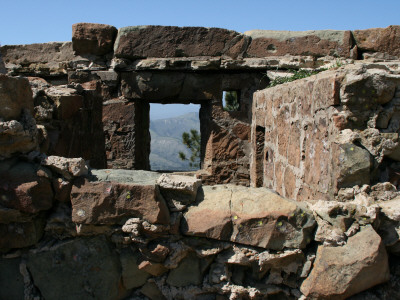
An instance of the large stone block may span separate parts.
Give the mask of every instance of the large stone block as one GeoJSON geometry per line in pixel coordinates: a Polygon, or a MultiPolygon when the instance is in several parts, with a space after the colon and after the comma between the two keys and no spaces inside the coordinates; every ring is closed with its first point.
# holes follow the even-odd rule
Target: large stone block
{"type": "Polygon", "coordinates": [[[303,283],[301,287],[302,293],[306,296],[315,299],[343,299],[367,289],[373,286],[389,280],[389,273],[388,258],[384,246],[380,237],[369,224],[355,235],[349,238],[347,244],[341,247],[319,246],[314,266],[309,276],[303,283]]]}
{"type": "Polygon", "coordinates": [[[133,26],[119,29],[114,49],[116,57],[132,59],[151,57],[183,57],[206,56],[219,56],[226,55],[235,58],[242,55],[248,43],[248,37],[237,32],[218,28],[190,27],[160,26],[133,26]]]}
{"type": "Polygon", "coordinates": [[[283,56],[288,54],[293,55],[314,56],[318,57],[331,55],[329,56],[351,57],[352,40],[351,31],[322,30],[302,31],[297,32],[293,31],[250,30],[244,34],[252,38],[251,42],[246,52],[247,56],[254,57],[283,56]]]}
{"type": "Polygon", "coordinates": [[[352,32],[358,48],[362,51],[387,53],[387,54],[395,56],[400,56],[400,25],[393,25],[386,28],[375,28],[363,30],[355,30],[352,32]]]}
{"type": "Polygon", "coordinates": [[[28,222],[16,223],[0,224],[0,252],[6,252],[11,249],[15,249],[28,247],[36,244],[40,240],[42,236],[44,231],[45,222],[42,218],[37,218],[32,221],[28,222]]]}
{"type": "Polygon", "coordinates": [[[0,74],[0,120],[5,121],[15,120],[19,120],[21,116],[23,110],[28,111],[33,116],[33,106],[34,104],[32,96],[32,91],[30,87],[29,82],[26,78],[14,77],[9,77],[9,76],[0,74]]]}
{"type": "Polygon", "coordinates": [[[72,25],[72,41],[73,49],[77,55],[86,54],[103,55],[112,52],[115,39],[118,31],[114,26],[107,25],[103,24],[83,23],[77,23],[72,25]]]}
{"type": "Polygon", "coordinates": [[[137,183],[124,184],[116,182],[91,182],[83,179],[75,182],[71,192],[72,212],[72,220],[77,223],[90,224],[118,224],[125,221],[130,218],[137,217],[147,220],[151,223],[169,224],[169,212],[164,200],[159,191],[158,186],[154,185],[148,185],[137,183]]]}
{"type": "Polygon", "coordinates": [[[61,242],[51,247],[47,247],[37,250],[33,250],[29,253],[27,266],[35,284],[38,288],[45,299],[80,299],[84,300],[91,299],[117,299],[121,275],[120,270],[120,264],[118,256],[104,237],[95,237],[88,239],[78,239],[61,242]]]}
{"type": "Polygon", "coordinates": [[[20,272],[20,264],[21,258],[13,258],[11,259],[0,259],[0,299],[5,299],[24,300],[24,279],[20,272]]]}
{"type": "Polygon", "coordinates": [[[277,250],[281,250],[285,248],[304,248],[310,241],[315,222],[313,216],[309,211],[298,204],[282,197],[266,189],[248,188],[230,185],[226,186],[203,187],[203,196],[198,197],[199,203],[195,206],[190,206],[184,216],[183,231],[186,235],[206,237],[210,238],[277,250]],[[207,216],[207,222],[203,221],[207,216]]]}
{"type": "Polygon", "coordinates": [[[59,74],[65,74],[67,71],[68,62],[72,61],[74,58],[71,42],[53,42],[51,43],[42,43],[26,45],[6,45],[0,48],[1,53],[3,57],[3,60],[8,70],[18,74],[36,74],[40,75],[59,74]]]}

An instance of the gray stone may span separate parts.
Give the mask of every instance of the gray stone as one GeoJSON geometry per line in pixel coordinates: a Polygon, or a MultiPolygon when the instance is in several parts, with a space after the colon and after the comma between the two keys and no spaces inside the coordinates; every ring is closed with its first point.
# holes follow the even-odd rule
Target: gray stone
{"type": "Polygon", "coordinates": [[[139,185],[152,185],[156,184],[156,182],[160,175],[159,173],[155,172],[140,170],[134,170],[112,169],[103,169],[99,170],[91,169],[91,175],[89,178],[93,181],[101,181],[99,182],[108,181],[122,183],[127,183],[125,184],[133,183],[139,185]]]}
{"type": "Polygon", "coordinates": [[[4,258],[0,258],[0,299],[24,300],[24,279],[20,272],[20,264],[21,258],[11,258],[10,259],[4,258]]]}
{"type": "Polygon", "coordinates": [[[338,184],[341,188],[350,187],[357,185],[361,186],[364,184],[369,184],[370,180],[371,157],[368,151],[357,146],[353,144],[340,144],[341,150],[341,154],[339,155],[340,171],[340,177],[338,180],[338,184]]]}
{"type": "Polygon", "coordinates": [[[124,285],[127,290],[140,287],[144,285],[150,276],[146,271],[139,270],[137,262],[140,256],[138,253],[136,253],[129,248],[125,248],[121,250],[120,258],[122,270],[122,279],[124,285]]]}
{"type": "Polygon", "coordinates": [[[117,255],[105,238],[100,236],[89,239],[82,239],[84,238],[61,242],[53,246],[30,251],[27,265],[30,272],[36,285],[45,299],[80,299],[84,300],[91,299],[117,299],[120,279],[120,263],[117,255]]]}
{"type": "Polygon", "coordinates": [[[200,266],[200,260],[195,254],[191,253],[185,257],[180,263],[178,267],[170,271],[170,272],[167,278],[167,284],[178,287],[182,287],[190,285],[197,285],[201,284],[202,280],[202,274],[200,266]]]}
{"type": "Polygon", "coordinates": [[[68,158],[56,156],[48,156],[43,159],[41,163],[42,165],[47,166],[54,171],[59,174],[68,179],[72,179],[74,177],[84,176],[88,174],[88,167],[86,164],[84,159],[80,158],[68,158]]]}
{"type": "Polygon", "coordinates": [[[166,300],[166,298],[162,293],[154,282],[148,282],[141,288],[140,292],[147,297],[152,300],[166,300]]]}

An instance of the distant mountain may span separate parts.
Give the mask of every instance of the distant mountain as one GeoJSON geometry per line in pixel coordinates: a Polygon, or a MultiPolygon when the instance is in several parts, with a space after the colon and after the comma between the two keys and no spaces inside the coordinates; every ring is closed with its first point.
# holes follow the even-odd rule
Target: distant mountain
{"type": "Polygon", "coordinates": [[[150,122],[151,146],[150,160],[151,170],[190,170],[189,162],[180,160],[178,154],[180,151],[185,153],[190,158],[190,152],[182,142],[182,133],[191,131],[189,129],[195,129],[200,133],[200,123],[197,111],[192,113],[188,113],[177,117],[154,120],[150,122]]]}

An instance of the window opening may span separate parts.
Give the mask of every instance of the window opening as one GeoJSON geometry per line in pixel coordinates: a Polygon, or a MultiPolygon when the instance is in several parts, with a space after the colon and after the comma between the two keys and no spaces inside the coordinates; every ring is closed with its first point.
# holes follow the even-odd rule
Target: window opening
{"type": "Polygon", "coordinates": [[[239,98],[240,92],[235,90],[230,90],[232,91],[223,91],[222,100],[222,104],[225,111],[239,111],[240,109],[240,100],[239,98]]]}
{"type": "Polygon", "coordinates": [[[192,171],[200,169],[200,146],[201,142],[199,113],[200,105],[190,104],[160,104],[152,103],[150,106],[150,129],[151,139],[150,162],[150,169],[154,171],[192,171]]]}

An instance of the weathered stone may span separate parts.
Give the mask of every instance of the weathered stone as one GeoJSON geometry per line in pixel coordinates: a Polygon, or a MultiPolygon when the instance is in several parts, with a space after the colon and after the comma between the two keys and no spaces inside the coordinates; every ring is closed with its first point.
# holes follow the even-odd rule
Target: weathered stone
{"type": "Polygon", "coordinates": [[[25,153],[38,149],[38,132],[35,121],[32,116],[28,112],[24,111],[19,121],[13,120],[4,122],[0,121],[0,157],[7,158],[13,156],[14,154],[25,153]]]}
{"type": "Polygon", "coordinates": [[[202,101],[215,99],[219,98],[222,92],[221,87],[221,76],[218,74],[207,74],[185,73],[170,72],[154,73],[148,72],[125,72],[121,74],[121,92],[124,97],[130,99],[144,99],[164,103],[172,100],[187,103],[195,101],[202,101]]]}
{"type": "Polygon", "coordinates": [[[384,28],[375,28],[363,30],[355,30],[352,32],[358,48],[362,51],[387,53],[387,54],[395,56],[400,57],[400,26],[392,26],[394,25],[384,28]]]}
{"type": "Polygon", "coordinates": [[[242,56],[249,39],[245,36],[236,32],[218,28],[186,27],[164,26],[133,26],[118,29],[118,35],[115,44],[114,49],[116,57],[132,59],[151,57],[184,57],[207,56],[219,56],[226,55],[234,58],[242,56]]]}
{"type": "Polygon", "coordinates": [[[327,298],[344,299],[373,286],[387,281],[389,277],[388,258],[384,246],[380,237],[376,233],[370,225],[361,229],[359,233],[349,238],[348,242],[345,246],[335,247],[319,246],[314,267],[307,279],[302,283],[301,290],[304,295],[311,298],[327,298]]]}
{"type": "Polygon", "coordinates": [[[202,274],[200,266],[200,260],[195,254],[190,254],[184,258],[180,263],[178,267],[170,271],[167,278],[167,284],[178,287],[182,287],[190,285],[197,285],[201,284],[202,280],[202,274]]]}
{"type": "Polygon", "coordinates": [[[114,26],[106,25],[102,24],[84,23],[77,23],[72,25],[72,42],[74,53],[79,55],[83,54],[87,54],[102,55],[112,52],[115,39],[118,31],[114,26]]]}
{"type": "Polygon", "coordinates": [[[20,120],[21,115],[23,110],[27,111],[33,116],[33,103],[32,92],[30,87],[29,82],[26,78],[20,78],[10,77],[6,75],[0,75],[0,117],[1,121],[20,120]]]}
{"type": "Polygon", "coordinates": [[[55,102],[58,119],[63,120],[71,119],[73,117],[83,108],[84,104],[84,100],[81,95],[77,94],[77,90],[69,87],[63,86],[58,86],[54,87],[50,87],[45,91],[48,96],[55,102]]]}
{"type": "Polygon", "coordinates": [[[6,74],[7,72],[6,67],[5,69],[5,64],[4,64],[1,52],[0,50],[0,74],[6,74]]]}
{"type": "Polygon", "coordinates": [[[10,299],[21,300],[25,299],[24,296],[24,279],[19,270],[20,268],[20,264],[21,258],[12,258],[10,259],[0,259],[0,299],[10,299]]]}
{"type": "Polygon", "coordinates": [[[353,144],[342,144],[341,147],[341,152],[339,156],[340,166],[340,178],[338,178],[338,182],[340,187],[350,187],[356,185],[362,186],[364,184],[369,184],[370,178],[371,158],[370,153],[366,150],[359,147],[353,144]]]}
{"type": "Polygon", "coordinates": [[[61,178],[53,178],[52,183],[53,189],[55,193],[54,196],[55,200],[66,203],[70,202],[70,195],[72,187],[72,183],[61,178]]]}
{"type": "Polygon", "coordinates": [[[271,249],[280,250],[284,248],[304,248],[311,241],[311,237],[315,222],[313,216],[307,209],[298,204],[265,189],[261,189],[232,187],[231,206],[231,213],[233,229],[231,241],[271,249]]]}
{"type": "Polygon", "coordinates": [[[142,288],[140,291],[141,293],[147,297],[152,300],[166,300],[166,298],[162,293],[154,282],[147,282],[142,288]]]}
{"type": "Polygon", "coordinates": [[[48,216],[45,228],[46,233],[54,237],[62,239],[66,237],[74,237],[80,234],[82,230],[76,224],[72,222],[71,217],[71,207],[66,203],[60,203],[54,208],[49,216],[48,216]]]}
{"type": "Polygon", "coordinates": [[[338,56],[347,58],[351,56],[350,51],[352,47],[352,37],[350,31],[320,30],[304,31],[300,32],[286,31],[256,30],[246,31],[244,34],[252,38],[250,45],[246,52],[251,57],[263,57],[274,56],[295,55],[314,56],[318,57],[325,56],[338,56]]]}
{"type": "Polygon", "coordinates": [[[282,253],[269,253],[268,251],[262,252],[258,255],[259,260],[258,262],[261,272],[272,269],[282,271],[288,274],[292,273],[296,273],[305,260],[304,255],[302,251],[297,249],[298,250],[287,250],[282,253]]]}
{"type": "Polygon", "coordinates": [[[0,204],[5,207],[27,213],[36,213],[40,211],[47,210],[52,207],[53,197],[53,193],[50,181],[46,178],[37,175],[38,166],[36,165],[24,162],[16,162],[13,160],[7,160],[0,163],[0,204]]]}
{"type": "Polygon", "coordinates": [[[72,214],[72,220],[77,223],[90,224],[118,224],[132,217],[138,217],[147,220],[151,223],[169,224],[169,214],[168,209],[161,195],[157,186],[132,182],[131,184],[123,184],[115,182],[90,182],[86,180],[80,180],[75,182],[71,192],[71,200],[73,209],[72,214]]]}
{"type": "Polygon", "coordinates": [[[120,280],[120,265],[118,256],[114,250],[104,237],[96,237],[89,239],[78,239],[62,242],[50,247],[30,251],[27,265],[35,284],[39,289],[42,295],[46,299],[116,299],[118,296],[118,288],[120,280]]]}
{"type": "Polygon", "coordinates": [[[193,202],[196,198],[198,188],[201,186],[201,180],[194,177],[180,175],[166,174],[162,174],[157,181],[157,183],[163,196],[167,202],[169,207],[173,211],[181,211],[185,209],[187,205],[193,202]]]}
{"type": "Polygon", "coordinates": [[[41,218],[37,218],[30,222],[18,223],[0,224],[0,252],[6,252],[12,249],[23,248],[34,245],[39,241],[43,234],[44,222],[41,218]]]}
{"type": "Polygon", "coordinates": [[[84,176],[88,174],[88,167],[86,164],[84,159],[80,158],[68,158],[56,156],[49,156],[44,158],[41,162],[41,164],[48,167],[57,173],[68,179],[72,179],[74,177],[84,176]]]}
{"type": "Polygon", "coordinates": [[[125,248],[121,250],[120,258],[122,270],[122,278],[124,286],[128,290],[139,287],[144,285],[150,276],[146,271],[139,270],[137,262],[140,256],[136,253],[135,253],[129,248],[125,248]]]}
{"type": "Polygon", "coordinates": [[[168,247],[161,244],[155,243],[156,244],[152,243],[148,245],[146,246],[148,247],[143,247],[139,248],[139,249],[141,253],[145,258],[154,262],[158,262],[160,263],[164,261],[169,253],[169,249],[168,247]]]}
{"type": "Polygon", "coordinates": [[[311,240],[311,235],[315,222],[310,212],[293,202],[267,190],[232,186],[215,186],[213,187],[203,187],[204,195],[196,206],[191,206],[184,215],[185,222],[182,229],[186,235],[201,236],[221,240],[229,241],[271,249],[280,250],[284,248],[304,248],[311,240]],[[204,216],[208,216],[208,222],[204,222],[204,216]]]}
{"type": "Polygon", "coordinates": [[[159,276],[167,272],[168,270],[163,264],[159,263],[157,263],[145,260],[146,261],[142,261],[138,266],[139,270],[142,270],[154,276],[159,276]]]}
{"type": "Polygon", "coordinates": [[[3,60],[8,70],[17,74],[41,75],[58,74],[65,74],[67,70],[68,62],[73,60],[74,58],[71,42],[54,42],[50,43],[42,43],[26,45],[6,45],[1,47],[0,50],[3,57],[3,60]]]}

